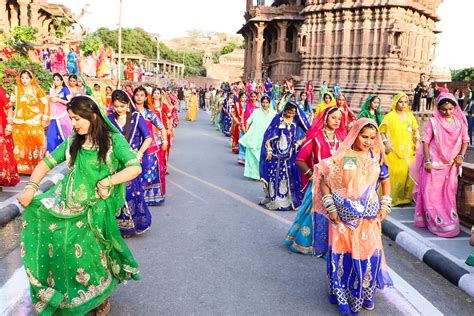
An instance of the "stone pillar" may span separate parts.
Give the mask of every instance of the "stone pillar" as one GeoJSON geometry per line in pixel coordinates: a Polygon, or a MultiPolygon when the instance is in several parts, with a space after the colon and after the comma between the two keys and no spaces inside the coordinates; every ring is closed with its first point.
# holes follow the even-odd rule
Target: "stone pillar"
{"type": "Polygon", "coordinates": [[[0,12],[2,12],[2,14],[0,14],[0,34],[1,32],[5,33],[9,33],[10,29],[9,25],[8,16],[7,11],[8,13],[7,6],[7,1],[5,0],[0,0],[0,12]]]}
{"type": "Polygon", "coordinates": [[[10,17],[11,15],[10,22],[10,29],[12,30],[17,26],[19,25],[19,21],[18,12],[15,6],[16,5],[11,4],[9,5],[10,9],[10,17]]]}
{"type": "Polygon", "coordinates": [[[286,53],[286,43],[287,31],[289,23],[286,21],[280,21],[282,22],[277,22],[277,24],[279,28],[280,29],[278,42],[277,47],[277,53],[281,54],[282,53],[286,53]]]}
{"type": "Polygon", "coordinates": [[[29,25],[28,20],[28,5],[30,1],[31,0],[18,0],[20,11],[20,24],[21,26],[25,26],[29,25]]]}
{"type": "Polygon", "coordinates": [[[255,63],[255,79],[262,79],[263,51],[263,45],[264,39],[263,35],[265,27],[265,23],[263,22],[259,22],[254,24],[257,28],[256,50],[255,63]]]}
{"type": "Polygon", "coordinates": [[[41,26],[41,24],[39,20],[39,4],[36,2],[32,2],[30,5],[31,21],[31,25],[39,30],[41,26]]]}

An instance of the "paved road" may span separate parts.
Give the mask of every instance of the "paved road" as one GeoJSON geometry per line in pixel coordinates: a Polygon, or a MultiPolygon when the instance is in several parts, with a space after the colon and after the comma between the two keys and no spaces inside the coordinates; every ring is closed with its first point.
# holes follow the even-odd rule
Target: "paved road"
{"type": "MultiPolygon", "coordinates": [[[[294,212],[268,212],[256,204],[264,196],[260,183],[243,178],[243,168],[237,164],[236,156],[231,153],[229,140],[218,133],[208,124],[209,116],[201,111],[198,115],[199,122],[181,122],[171,156],[170,174],[167,180],[168,190],[166,205],[152,208],[153,226],[146,234],[127,241],[140,264],[143,278],[140,282],[131,282],[118,288],[111,297],[112,315],[245,315],[328,315],[337,314],[337,308],[327,303],[327,283],[325,273],[325,260],[291,253],[282,242],[294,216],[294,212]]],[[[385,238],[386,255],[396,286],[377,293],[375,313],[363,312],[362,315],[420,315],[474,315],[474,304],[468,296],[428,267],[385,238]]],[[[19,308],[20,314],[28,312],[26,307],[19,308]]]]}

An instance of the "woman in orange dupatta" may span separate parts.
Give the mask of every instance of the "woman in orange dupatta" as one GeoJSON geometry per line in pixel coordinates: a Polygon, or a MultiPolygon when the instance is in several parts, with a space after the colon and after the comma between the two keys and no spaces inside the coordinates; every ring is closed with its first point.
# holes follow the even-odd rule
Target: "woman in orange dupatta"
{"type": "Polygon", "coordinates": [[[338,305],[340,314],[356,314],[363,308],[369,310],[374,309],[374,295],[376,287],[382,288],[393,284],[385,268],[384,256],[381,233],[381,221],[385,219],[391,209],[390,186],[389,176],[382,141],[376,124],[373,120],[365,118],[357,121],[344,141],[333,156],[320,162],[315,168],[314,199],[315,211],[327,217],[329,221],[329,227],[327,263],[327,273],[329,281],[329,303],[338,305]],[[377,192],[380,185],[383,197],[379,197],[377,192]]]}
{"type": "Polygon", "coordinates": [[[36,80],[31,72],[23,69],[17,77],[17,85],[10,99],[15,105],[15,109],[13,121],[13,131],[14,155],[17,162],[18,173],[23,174],[31,174],[36,165],[45,157],[46,149],[46,140],[44,130],[49,125],[50,117],[50,109],[47,96],[36,80]]]}

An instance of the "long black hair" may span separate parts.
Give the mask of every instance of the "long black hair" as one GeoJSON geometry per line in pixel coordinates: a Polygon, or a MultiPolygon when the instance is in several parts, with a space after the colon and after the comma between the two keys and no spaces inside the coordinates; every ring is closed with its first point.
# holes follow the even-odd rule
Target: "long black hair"
{"type": "MultiPolygon", "coordinates": [[[[121,90],[114,90],[111,96],[112,106],[115,101],[118,101],[123,103],[128,104],[128,110],[126,113],[125,133],[124,136],[127,141],[131,131],[131,123],[133,110],[131,107],[131,101],[128,95],[125,91],[121,90]]],[[[114,112],[114,115],[117,119],[118,117],[117,113],[114,112]]]]}
{"type": "Polygon", "coordinates": [[[134,90],[133,94],[133,98],[132,98],[136,105],[135,97],[136,95],[139,91],[143,91],[145,93],[145,97],[144,106],[145,108],[149,109],[148,98],[148,92],[145,87],[141,86],[139,86],[134,90]]]}
{"type": "MultiPolygon", "coordinates": [[[[59,73],[54,73],[52,77],[54,79],[55,77],[59,78],[62,82],[62,87],[66,86],[64,79],[64,77],[59,73]]],[[[55,88],[57,88],[56,86],[55,88]]]]}
{"type": "Polygon", "coordinates": [[[85,135],[81,135],[77,133],[73,133],[72,142],[69,149],[71,158],[69,163],[69,167],[73,167],[78,153],[82,146],[86,140],[86,136],[89,136],[93,146],[98,148],[98,158],[99,162],[106,163],[106,157],[111,145],[111,135],[112,131],[100,113],[98,105],[91,98],[84,96],[78,96],[73,98],[72,98],[67,107],[68,111],[70,111],[84,119],[88,120],[90,123],[89,132],[85,135]]]}
{"type": "Polygon", "coordinates": [[[304,93],[306,95],[306,99],[304,101],[303,108],[305,112],[312,112],[312,107],[310,103],[309,104],[308,95],[305,91],[302,91],[300,94],[300,99],[301,101],[301,97],[304,93]]]}

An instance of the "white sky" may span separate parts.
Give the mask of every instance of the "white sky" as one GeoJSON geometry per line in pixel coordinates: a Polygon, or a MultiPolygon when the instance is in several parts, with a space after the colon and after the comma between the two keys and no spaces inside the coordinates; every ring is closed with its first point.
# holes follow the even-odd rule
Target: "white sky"
{"type": "MultiPolygon", "coordinates": [[[[185,35],[187,30],[196,29],[206,31],[215,31],[235,34],[244,22],[245,0],[123,0],[123,27],[140,27],[151,33],[159,33],[161,38],[168,39],[185,35]]],[[[474,0],[445,0],[438,8],[438,15],[442,18],[436,29],[443,31],[438,36],[435,65],[457,69],[459,68],[474,67],[474,45],[472,41],[470,22],[474,20],[474,0]]],[[[91,14],[86,14],[82,20],[83,24],[89,27],[92,31],[100,27],[116,28],[118,24],[119,8],[119,0],[49,0],[48,2],[65,4],[75,12],[79,12],[87,2],[91,6],[87,9],[91,14]]]]}

